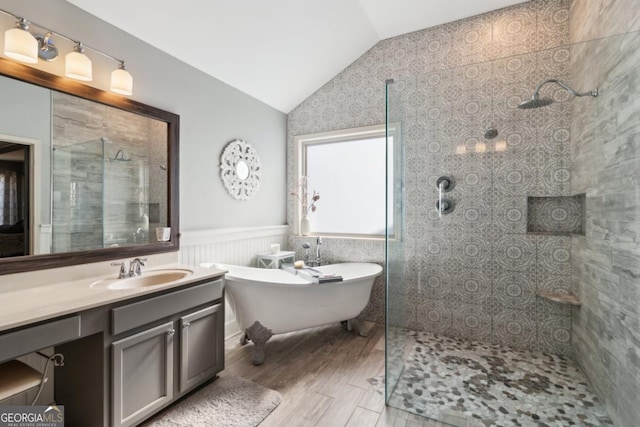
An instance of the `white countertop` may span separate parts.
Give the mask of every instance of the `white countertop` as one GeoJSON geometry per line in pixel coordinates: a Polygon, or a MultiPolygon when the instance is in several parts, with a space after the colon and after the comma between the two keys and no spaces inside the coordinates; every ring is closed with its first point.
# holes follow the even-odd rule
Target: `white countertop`
{"type": "MultiPolygon", "coordinates": [[[[112,274],[64,282],[49,284],[41,286],[0,292],[0,331],[54,318],[129,299],[152,294],[170,289],[177,288],[195,282],[223,275],[227,271],[211,268],[204,268],[175,264],[157,266],[148,270],[148,274],[156,270],[175,269],[187,269],[194,272],[182,279],[164,284],[126,289],[110,289],[105,286],[90,286],[98,280],[117,278],[117,274],[112,274]]],[[[223,295],[221,286],[220,295],[223,295]]]]}

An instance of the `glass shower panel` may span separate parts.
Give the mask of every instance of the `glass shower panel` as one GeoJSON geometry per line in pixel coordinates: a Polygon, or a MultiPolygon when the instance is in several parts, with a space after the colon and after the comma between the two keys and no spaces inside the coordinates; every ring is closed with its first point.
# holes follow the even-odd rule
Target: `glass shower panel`
{"type": "Polygon", "coordinates": [[[54,148],[53,153],[52,184],[53,195],[52,202],[52,214],[53,228],[52,245],[54,253],[102,248],[104,246],[102,229],[95,227],[96,222],[103,222],[103,211],[102,207],[103,197],[104,159],[103,144],[101,139],[88,141],[54,148]]]}
{"type": "Polygon", "coordinates": [[[132,145],[127,145],[105,139],[104,200],[104,239],[105,247],[110,247],[134,244],[149,243],[149,159],[141,149],[132,145]]]}
{"type": "Polygon", "coordinates": [[[387,155],[386,169],[387,191],[386,201],[387,205],[386,214],[387,223],[385,239],[386,305],[386,350],[385,381],[385,400],[388,401],[403,370],[404,364],[404,351],[406,339],[407,311],[405,306],[405,283],[404,270],[405,264],[404,213],[404,141],[403,126],[405,113],[402,100],[397,92],[393,90],[393,80],[389,80],[385,83],[386,107],[386,133],[387,155]]]}

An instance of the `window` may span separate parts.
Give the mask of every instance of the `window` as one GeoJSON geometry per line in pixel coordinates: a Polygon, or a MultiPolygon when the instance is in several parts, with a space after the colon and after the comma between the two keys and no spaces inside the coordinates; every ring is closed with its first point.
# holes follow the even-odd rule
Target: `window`
{"type": "MultiPolygon", "coordinates": [[[[385,139],[385,124],[295,137],[297,180],[301,176],[307,176],[309,196],[316,190],[320,195],[320,199],[317,203],[317,210],[310,215],[312,234],[343,235],[369,237],[383,237],[385,233],[385,210],[386,188],[389,184],[389,198],[393,201],[393,179],[387,184],[386,175],[386,165],[389,164],[389,174],[393,177],[393,142],[398,127],[390,127],[389,144],[388,148],[385,139]],[[389,154],[389,163],[386,156],[387,149],[389,154]]],[[[296,203],[295,219],[297,228],[302,215],[299,203],[296,203]]],[[[389,203],[389,226],[393,228],[393,203],[389,203]]]]}

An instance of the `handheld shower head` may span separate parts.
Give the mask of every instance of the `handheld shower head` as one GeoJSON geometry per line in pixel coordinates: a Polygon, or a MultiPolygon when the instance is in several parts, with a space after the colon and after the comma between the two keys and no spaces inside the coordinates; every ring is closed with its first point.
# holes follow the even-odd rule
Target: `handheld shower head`
{"type": "Polygon", "coordinates": [[[585,96],[598,97],[598,90],[596,89],[588,92],[580,93],[577,92],[562,81],[555,79],[547,79],[540,83],[536,88],[530,100],[525,101],[519,104],[517,108],[524,109],[529,109],[540,108],[552,104],[554,101],[550,98],[540,98],[539,93],[542,86],[548,83],[554,83],[560,86],[574,96],[582,97],[585,96]]]}

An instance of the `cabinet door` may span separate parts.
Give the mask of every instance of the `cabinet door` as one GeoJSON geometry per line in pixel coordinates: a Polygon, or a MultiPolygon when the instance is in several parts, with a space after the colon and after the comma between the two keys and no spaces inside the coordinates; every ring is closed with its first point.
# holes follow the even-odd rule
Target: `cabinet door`
{"type": "Polygon", "coordinates": [[[203,309],[180,318],[181,341],[180,346],[181,359],[180,364],[180,392],[183,392],[211,377],[224,368],[224,315],[221,303],[217,305],[203,309]]]}
{"type": "Polygon", "coordinates": [[[154,412],[173,398],[173,345],[174,325],[172,321],[112,343],[113,357],[113,399],[112,406],[114,426],[127,426],[134,425],[154,412]]]}

